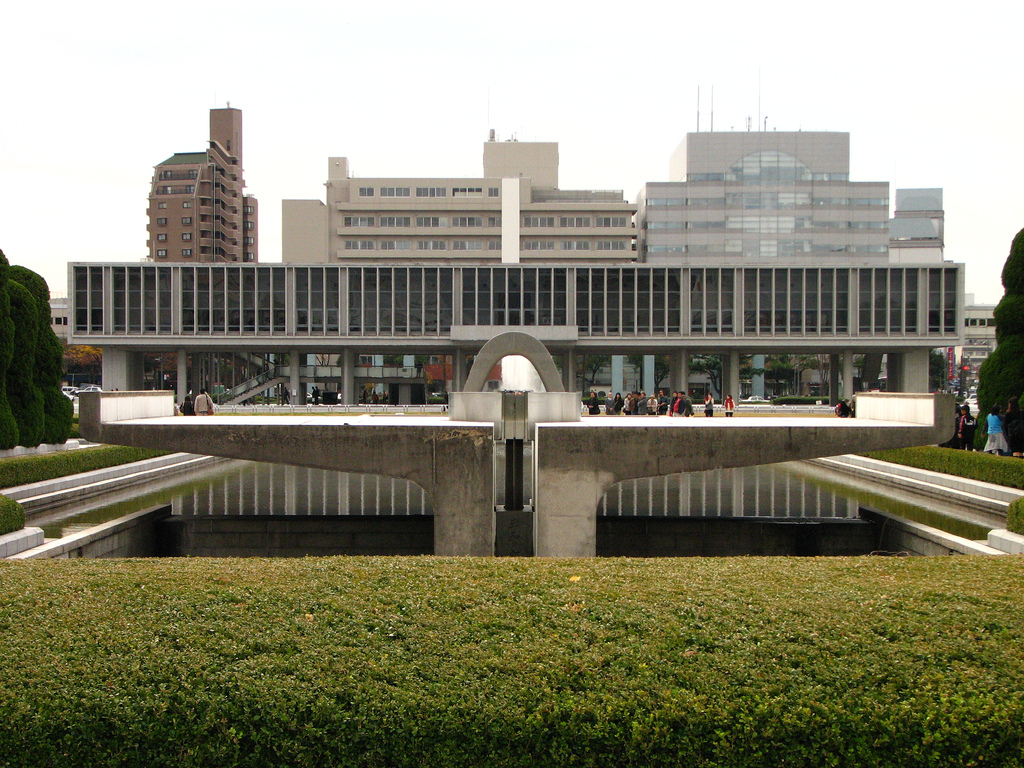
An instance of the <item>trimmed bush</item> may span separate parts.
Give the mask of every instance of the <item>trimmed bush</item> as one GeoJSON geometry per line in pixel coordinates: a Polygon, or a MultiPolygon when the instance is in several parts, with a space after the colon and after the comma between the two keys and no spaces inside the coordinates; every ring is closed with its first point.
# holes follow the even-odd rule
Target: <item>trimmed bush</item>
{"type": "Polygon", "coordinates": [[[10,316],[10,301],[7,290],[9,267],[8,261],[0,249],[0,449],[11,449],[19,444],[18,426],[8,400],[6,390],[6,375],[14,353],[14,322],[10,316]]]}
{"type": "Polygon", "coordinates": [[[65,451],[35,456],[28,456],[0,459],[0,488],[7,488],[105,468],[166,455],[167,452],[124,446],[101,446],[93,448],[65,451]]]}
{"type": "Polygon", "coordinates": [[[931,446],[925,446],[872,452],[864,455],[874,459],[999,485],[1006,487],[1024,490],[1024,461],[1018,458],[996,456],[982,453],[956,450],[931,446]]]}
{"type": "Polygon", "coordinates": [[[32,295],[36,304],[38,321],[34,371],[34,380],[43,400],[44,419],[41,439],[43,443],[53,444],[65,442],[70,435],[73,405],[61,390],[64,366],[62,346],[50,324],[51,311],[49,289],[43,277],[24,267],[15,265],[10,268],[9,278],[24,286],[32,295]]]}
{"type": "Polygon", "coordinates": [[[43,399],[35,381],[35,353],[38,337],[38,313],[35,300],[27,288],[13,280],[8,280],[7,291],[10,301],[11,315],[15,322],[14,353],[7,371],[7,397],[18,426],[20,446],[37,447],[42,441],[44,416],[43,399]]]}
{"type": "Polygon", "coordinates": [[[24,510],[21,504],[16,501],[5,496],[0,495],[0,535],[2,535],[23,529],[24,528],[26,519],[24,510]]]}
{"type": "Polygon", "coordinates": [[[1024,496],[1010,503],[1007,513],[1007,530],[1019,534],[1024,535],[1024,496]]]}
{"type": "Polygon", "coordinates": [[[1023,765],[1024,680],[1024,558],[952,558],[492,559],[409,558],[85,560],[0,563],[0,670],[0,762],[9,767],[80,764],[94,766],[503,766],[850,766],[1023,765]]]}
{"type": "Polygon", "coordinates": [[[1011,248],[1001,274],[1001,281],[1008,295],[1024,295],[1024,228],[1015,235],[1011,244],[1011,248]]]}

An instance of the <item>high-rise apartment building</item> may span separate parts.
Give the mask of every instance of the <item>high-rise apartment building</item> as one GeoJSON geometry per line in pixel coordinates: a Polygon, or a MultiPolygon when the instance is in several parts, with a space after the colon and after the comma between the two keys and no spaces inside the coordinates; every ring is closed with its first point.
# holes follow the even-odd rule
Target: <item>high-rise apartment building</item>
{"type": "Polygon", "coordinates": [[[150,258],[156,262],[258,262],[258,205],[255,196],[244,194],[242,158],[242,110],[230,108],[210,110],[210,136],[208,149],[202,152],[176,153],[155,167],[149,199],[148,249],[150,258]]]}
{"type": "Polygon", "coordinates": [[[558,143],[499,141],[492,139],[484,144],[482,178],[352,178],[347,158],[329,158],[326,205],[318,200],[283,200],[283,260],[287,263],[352,263],[383,259],[393,264],[444,263],[546,264],[585,260],[591,263],[630,263],[634,258],[634,206],[623,199],[622,191],[562,190],[558,188],[558,143]]]}

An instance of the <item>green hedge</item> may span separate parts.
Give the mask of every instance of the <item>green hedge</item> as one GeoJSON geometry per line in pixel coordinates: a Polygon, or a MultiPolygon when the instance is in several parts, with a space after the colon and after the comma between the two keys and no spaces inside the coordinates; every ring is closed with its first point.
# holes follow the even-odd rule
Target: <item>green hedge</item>
{"type": "Polygon", "coordinates": [[[23,507],[16,501],[1,495],[0,496],[0,535],[2,535],[23,529],[25,522],[25,513],[23,507]]]}
{"type": "Polygon", "coordinates": [[[406,558],[64,561],[0,563],[0,723],[0,764],[7,766],[411,766],[851,766],[1022,765],[1024,761],[1024,592],[1024,558],[787,558],[527,560],[406,558]]]}
{"type": "Polygon", "coordinates": [[[995,456],[978,452],[962,451],[931,446],[880,451],[864,454],[871,458],[1004,486],[1024,490],[1024,461],[1019,458],[995,456]]]}
{"type": "Polygon", "coordinates": [[[93,448],[65,451],[35,456],[25,456],[0,459],[0,488],[5,488],[32,483],[152,458],[167,454],[161,451],[123,446],[102,446],[93,448]]]}
{"type": "Polygon", "coordinates": [[[1010,503],[1007,512],[1007,530],[1014,533],[1024,535],[1024,496],[1010,503]]]}

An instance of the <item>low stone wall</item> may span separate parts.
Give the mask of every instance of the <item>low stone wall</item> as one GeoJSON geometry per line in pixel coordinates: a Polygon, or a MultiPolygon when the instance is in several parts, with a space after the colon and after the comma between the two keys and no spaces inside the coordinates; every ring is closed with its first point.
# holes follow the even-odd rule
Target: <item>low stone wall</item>
{"type": "Polygon", "coordinates": [[[861,514],[867,519],[875,521],[879,529],[879,537],[876,549],[888,552],[906,552],[913,555],[936,556],[981,554],[994,555],[1005,554],[983,542],[977,542],[955,535],[881,511],[862,509],[861,514]]]}
{"type": "Polygon", "coordinates": [[[45,544],[15,555],[11,559],[108,558],[151,557],[156,551],[156,522],[172,513],[170,505],[161,505],[134,513],[45,544]]]}
{"type": "Polygon", "coordinates": [[[599,516],[597,520],[597,556],[620,557],[750,556],[850,556],[867,554],[876,548],[876,528],[869,522],[857,519],[840,519],[785,521],[753,518],[647,517],[621,517],[599,516]]]}
{"type": "Polygon", "coordinates": [[[42,529],[34,527],[27,527],[22,529],[0,536],[0,559],[6,558],[43,544],[44,540],[44,533],[42,529]]]}
{"type": "Polygon", "coordinates": [[[398,516],[302,516],[280,515],[212,516],[175,516],[159,521],[157,536],[159,544],[156,552],[158,556],[187,557],[291,557],[350,555],[428,555],[434,552],[434,519],[428,515],[398,516]]]}

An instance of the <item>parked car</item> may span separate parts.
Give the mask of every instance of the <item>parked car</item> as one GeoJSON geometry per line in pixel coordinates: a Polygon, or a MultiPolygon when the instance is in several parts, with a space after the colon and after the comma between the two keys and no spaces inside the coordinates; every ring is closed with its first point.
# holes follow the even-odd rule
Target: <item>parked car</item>
{"type": "Polygon", "coordinates": [[[62,391],[64,395],[73,400],[77,395],[77,388],[69,385],[62,386],[62,391]]]}
{"type": "Polygon", "coordinates": [[[98,386],[92,385],[79,389],[76,394],[80,394],[84,392],[100,392],[104,391],[98,386]]]}
{"type": "Polygon", "coordinates": [[[771,402],[767,399],[759,396],[753,396],[746,398],[741,398],[740,403],[746,403],[755,404],[759,403],[766,404],[771,402]]]}

